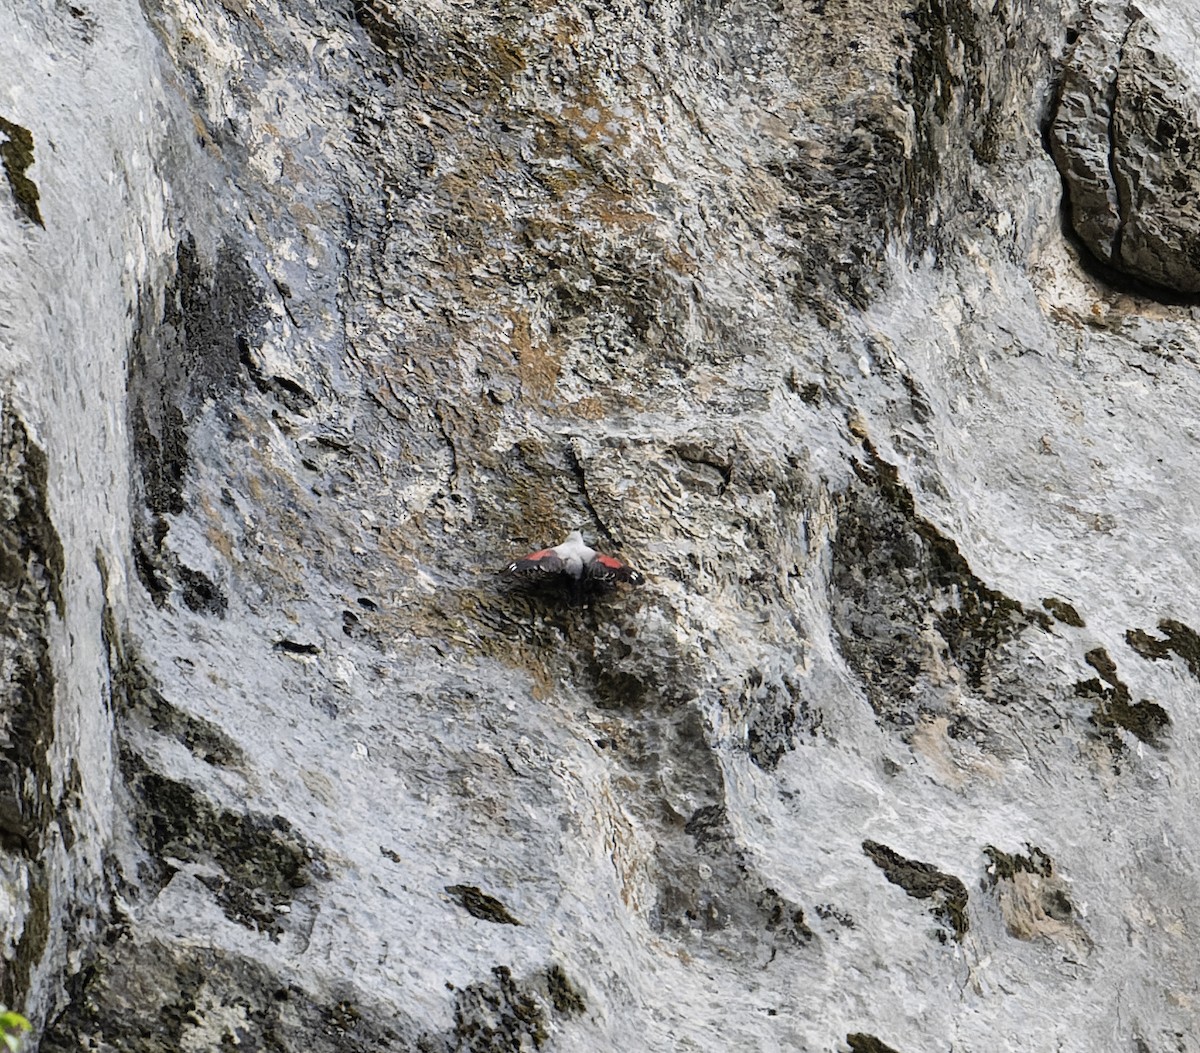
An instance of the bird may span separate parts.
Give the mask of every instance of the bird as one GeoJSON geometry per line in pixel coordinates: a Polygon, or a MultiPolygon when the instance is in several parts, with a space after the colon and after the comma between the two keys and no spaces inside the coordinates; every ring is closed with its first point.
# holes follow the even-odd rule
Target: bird
{"type": "Polygon", "coordinates": [[[645,579],[641,573],[613,557],[599,553],[584,542],[581,531],[573,530],[560,545],[533,552],[508,564],[506,571],[511,574],[518,574],[548,582],[559,581],[579,590],[585,583],[604,589],[617,581],[636,586],[643,584],[645,579]]]}

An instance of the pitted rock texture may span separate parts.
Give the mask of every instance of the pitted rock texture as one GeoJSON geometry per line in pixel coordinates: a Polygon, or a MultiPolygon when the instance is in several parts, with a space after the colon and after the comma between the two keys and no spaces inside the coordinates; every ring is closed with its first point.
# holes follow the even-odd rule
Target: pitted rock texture
{"type": "Polygon", "coordinates": [[[1200,120],[1200,80],[1175,8],[1096,5],[1074,32],[1078,34],[1066,57],[1050,132],[1051,149],[1066,185],[1074,231],[1097,258],[1122,273],[1180,293],[1200,293],[1200,147],[1196,144],[1200,120]]]}

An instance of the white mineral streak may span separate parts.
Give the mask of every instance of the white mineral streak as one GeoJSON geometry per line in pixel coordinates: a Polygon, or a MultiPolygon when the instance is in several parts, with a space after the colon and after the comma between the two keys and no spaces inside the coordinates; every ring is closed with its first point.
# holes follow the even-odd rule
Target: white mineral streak
{"type": "MultiPolygon", "coordinates": [[[[125,365],[141,294],[162,286],[164,254],[174,247],[165,216],[173,204],[157,170],[164,153],[165,94],[155,41],[137,7],[119,2],[73,16],[66,6],[4,5],[5,73],[0,76],[0,118],[34,131],[36,164],[28,174],[38,185],[44,230],[19,217],[4,179],[4,218],[0,222],[0,410],[23,419],[30,438],[48,457],[48,501],[65,559],[62,612],[50,606],[45,640],[53,673],[53,718],[37,735],[50,769],[49,797],[60,802],[57,822],[42,834],[31,895],[28,859],[10,843],[1,855],[6,898],[18,889],[28,898],[19,908],[5,911],[5,948],[41,943],[38,927],[47,927],[45,954],[34,957],[32,985],[18,994],[35,1020],[60,991],[70,943],[67,925],[83,944],[96,935],[89,909],[107,896],[102,871],[114,824],[112,733],[107,656],[100,632],[106,598],[123,610],[130,543],[129,502],[131,468],[125,412],[125,365]],[[82,782],[72,790],[72,770],[82,782]]],[[[6,595],[2,650],[6,680],[20,661],[16,611],[17,596],[6,595]]],[[[11,713],[6,713],[6,739],[21,735],[11,713]]],[[[27,771],[22,791],[33,795],[36,778],[27,771]]],[[[6,986],[22,967],[7,970],[6,986]]]]}
{"type": "MultiPolygon", "coordinates": [[[[1045,120],[1067,180],[1090,187],[1096,252],[1122,221],[1138,277],[1185,274],[1191,212],[1162,210],[1131,228],[1109,169],[1102,56],[1120,52],[1126,8],[1052,1],[509,5],[89,0],[87,7],[0,0],[6,29],[0,119],[31,133],[43,228],[19,210],[11,173],[0,179],[0,404],[49,458],[45,502],[64,553],[60,618],[25,505],[0,542],[8,669],[42,639],[52,668],[53,740],[21,744],[27,694],[3,694],[10,758],[44,750],[50,787],[0,785],[4,993],[37,1020],[43,1049],[567,1050],[1139,1050],[1194,1049],[1200,805],[1200,546],[1195,468],[1200,452],[1200,320],[1194,307],[1101,280],[1063,231],[1062,177],[1042,141],[1045,120]],[[586,541],[646,572],[647,586],[571,607],[504,583],[498,568],[581,525],[586,541]],[[1090,32],[1057,110],[1055,77],[1075,25],[1090,32]]],[[[1200,5],[1140,4],[1140,69],[1196,70],[1200,5]]],[[[1164,166],[1145,143],[1138,178],[1198,186],[1200,162],[1185,150],[1164,166]]],[[[1169,99],[1196,126],[1196,89],[1179,77],[1169,99]]]]}

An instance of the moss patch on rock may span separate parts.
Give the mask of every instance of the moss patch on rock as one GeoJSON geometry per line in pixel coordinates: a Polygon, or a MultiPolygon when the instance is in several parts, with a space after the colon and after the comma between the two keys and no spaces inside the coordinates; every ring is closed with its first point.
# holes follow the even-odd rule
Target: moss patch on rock
{"type": "Polygon", "coordinates": [[[1056,620],[1071,627],[1082,628],[1087,625],[1073,605],[1065,601],[1052,597],[1042,599],[1042,606],[1051,613],[1056,620]]]}
{"type": "Polygon", "coordinates": [[[271,1051],[303,1050],[307,1053],[383,1053],[394,1050],[411,1050],[415,1053],[449,1053],[445,1036],[428,1033],[395,1007],[375,1005],[348,984],[323,991],[305,990],[258,961],[229,951],[142,939],[135,934],[101,946],[93,959],[67,981],[67,1002],[47,1024],[39,1047],[45,1053],[66,1053],[79,1050],[79,1036],[87,1036],[90,1049],[144,1053],[194,1049],[271,1051]]]}
{"type": "Polygon", "coordinates": [[[587,1005],[584,995],[571,980],[563,968],[557,964],[553,964],[546,970],[546,983],[551,1002],[557,1012],[568,1016],[579,1015],[586,1011],[587,1005]]]}
{"type": "Polygon", "coordinates": [[[48,863],[43,855],[52,839],[51,826],[61,826],[64,838],[70,838],[70,778],[62,800],[54,799],[54,749],[57,682],[51,656],[52,613],[65,614],[63,547],[51,516],[48,493],[48,463],[46,455],[32,439],[23,421],[5,406],[0,415],[0,600],[3,604],[5,645],[0,651],[0,767],[0,844],[25,859],[27,913],[8,966],[0,972],[0,1000],[13,1007],[25,1004],[31,976],[43,955],[49,940],[52,909],[48,863]]]}
{"type": "Polygon", "coordinates": [[[851,1033],[846,1036],[846,1041],[852,1053],[899,1053],[891,1046],[886,1044],[876,1037],[865,1033],[851,1033]]]}
{"type": "Polygon", "coordinates": [[[989,844],[982,849],[989,862],[981,884],[983,889],[994,894],[1009,936],[1026,941],[1040,938],[1071,948],[1089,942],[1078,921],[1068,885],[1055,872],[1053,860],[1040,848],[1026,845],[1027,853],[1007,853],[989,844]]]}
{"type": "Polygon", "coordinates": [[[482,891],[476,886],[454,885],[445,887],[445,891],[454,898],[456,902],[475,918],[499,924],[520,925],[520,921],[515,918],[501,900],[482,891]]]}
{"type": "Polygon", "coordinates": [[[752,760],[764,771],[774,771],[785,755],[796,748],[798,738],[805,735],[815,738],[822,725],[822,714],[810,705],[802,690],[799,679],[788,673],[774,675],[752,668],[745,676],[734,710],[743,716],[746,727],[746,748],[752,760]]]}
{"type": "Polygon", "coordinates": [[[6,138],[0,145],[0,161],[17,209],[27,220],[44,228],[44,222],[38,205],[40,194],[36,183],[28,177],[27,172],[34,162],[34,139],[30,130],[0,116],[0,134],[6,138]]]}
{"type": "Polygon", "coordinates": [[[0,495],[0,587],[14,588],[23,580],[50,599],[60,617],[65,615],[64,591],[65,559],[63,547],[50,513],[48,491],[48,462],[45,452],[34,442],[21,418],[6,409],[0,417],[0,473],[4,479],[0,495]]]}
{"type": "Polygon", "coordinates": [[[990,862],[985,880],[986,887],[994,887],[999,880],[1011,880],[1019,873],[1035,874],[1048,877],[1053,871],[1053,861],[1040,848],[1027,846],[1028,854],[1023,855],[1019,853],[1008,854],[988,844],[983,850],[990,862]]]}
{"type": "Polygon", "coordinates": [[[454,1024],[449,1047],[456,1053],[506,1053],[544,1048],[549,1043],[553,1029],[562,1019],[580,1016],[587,1010],[586,999],[576,983],[570,979],[561,965],[553,963],[545,969],[536,971],[524,979],[516,978],[509,967],[501,965],[492,969],[492,978],[455,991],[454,1024]]]}
{"type": "Polygon", "coordinates": [[[457,993],[453,1034],[454,1048],[465,1053],[506,1053],[511,1050],[540,1049],[548,1042],[550,1032],[546,1009],[529,985],[516,980],[507,966],[497,966],[492,971],[494,979],[473,984],[457,993]]]}
{"type": "Polygon", "coordinates": [[[1183,659],[1190,674],[1200,681],[1200,634],[1183,623],[1173,619],[1163,619],[1158,622],[1158,631],[1163,634],[1163,638],[1157,638],[1140,629],[1128,629],[1124,636],[1129,646],[1142,657],[1152,661],[1164,659],[1173,653],[1183,659]]]}
{"type": "Polygon", "coordinates": [[[930,911],[952,929],[954,939],[961,942],[970,927],[967,915],[968,892],[960,879],[940,871],[931,864],[908,859],[881,843],[865,839],[862,845],[863,852],[883,871],[886,879],[904,889],[909,896],[919,899],[929,899],[935,902],[930,911]]]}
{"type": "Polygon", "coordinates": [[[758,906],[765,916],[765,926],[768,931],[774,934],[778,943],[802,946],[811,942],[815,935],[807,923],[802,909],[782,896],[774,888],[765,888],[759,897],[758,906]]]}
{"type": "Polygon", "coordinates": [[[1104,648],[1095,648],[1085,655],[1085,661],[1099,673],[1099,679],[1093,678],[1075,683],[1075,696],[1093,701],[1093,710],[1090,720],[1103,733],[1106,740],[1115,751],[1124,748],[1116,729],[1128,731],[1141,741],[1156,746],[1162,745],[1162,737],[1172,721],[1163,707],[1148,699],[1133,703],[1129,687],[1117,676],[1117,666],[1104,648]]]}
{"type": "Polygon", "coordinates": [[[161,317],[156,317],[148,297],[139,304],[139,315],[128,371],[128,419],[140,481],[140,505],[134,515],[134,564],[138,577],[157,605],[167,604],[176,588],[186,607],[198,613],[224,616],[228,600],[222,588],[201,571],[183,564],[166,544],[170,519],[184,511],[184,488],[191,457],[188,433],[193,418],[207,399],[219,399],[254,375],[246,369],[251,340],[256,337],[266,319],[261,286],[248,262],[232,243],[221,246],[214,260],[204,260],[190,234],[177,244],[175,277],[163,293],[161,317]]]}
{"type": "Polygon", "coordinates": [[[298,891],[311,884],[323,866],[323,855],[282,816],[240,813],[220,808],[198,789],[149,769],[143,760],[127,746],[120,750],[121,769],[137,805],[134,821],[139,839],[149,855],[158,885],[164,884],[174,871],[172,860],[198,864],[218,872],[199,879],[211,889],[227,918],[244,926],[278,936],[285,929],[286,915],[279,910],[290,907],[298,891]]]}
{"type": "Polygon", "coordinates": [[[246,757],[240,746],[216,724],[190,713],[172,704],[159,692],[134,656],[132,645],[127,643],[122,652],[123,657],[114,667],[115,697],[118,719],[124,723],[135,721],[151,732],[173,738],[205,763],[219,767],[242,770],[246,769],[246,757]]]}
{"type": "Polygon", "coordinates": [[[855,464],[857,480],[839,499],[837,532],[833,544],[833,621],[842,655],[861,680],[871,706],[883,721],[910,728],[919,715],[952,715],[958,679],[982,697],[1002,704],[1012,697],[1003,669],[1004,648],[1031,627],[1046,628],[1052,621],[1043,611],[1027,611],[1019,602],[988,586],[973,572],[954,541],[917,513],[914,499],[894,467],[882,459],[869,441],[863,440],[864,459],[855,464]]]}

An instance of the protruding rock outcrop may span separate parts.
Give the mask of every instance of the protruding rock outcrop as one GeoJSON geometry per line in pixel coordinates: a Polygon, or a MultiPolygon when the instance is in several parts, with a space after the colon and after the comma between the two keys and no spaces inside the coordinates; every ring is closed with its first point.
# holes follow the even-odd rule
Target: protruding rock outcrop
{"type": "Polygon", "coordinates": [[[1180,50],[1187,43],[1178,26],[1160,24],[1163,16],[1148,15],[1131,6],[1123,9],[1097,4],[1082,24],[1065,62],[1050,132],[1051,150],[1067,187],[1072,227],[1096,258],[1132,277],[1181,293],[1200,294],[1200,73],[1180,50]]]}

